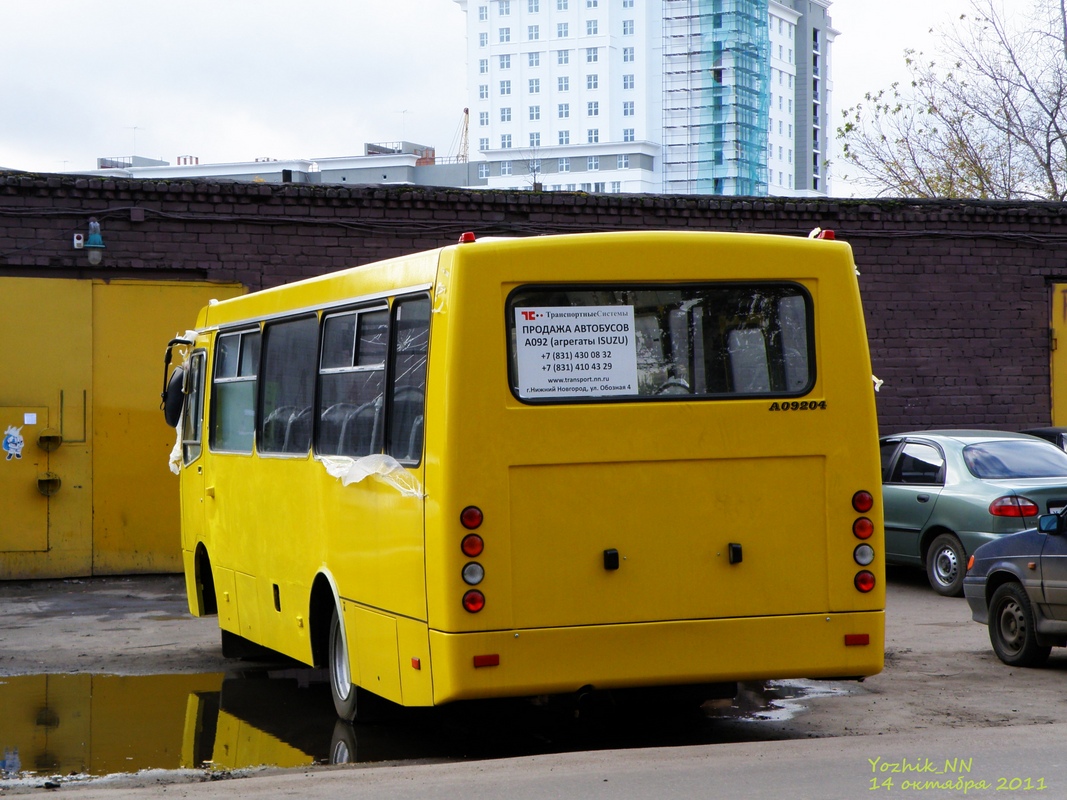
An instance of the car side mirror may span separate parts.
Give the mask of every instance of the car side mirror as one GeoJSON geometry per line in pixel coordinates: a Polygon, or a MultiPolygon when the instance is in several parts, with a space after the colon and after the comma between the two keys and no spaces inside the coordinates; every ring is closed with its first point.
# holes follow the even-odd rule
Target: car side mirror
{"type": "Polygon", "coordinates": [[[1039,517],[1038,524],[1039,531],[1046,534],[1059,535],[1063,533],[1064,529],[1064,518],[1059,514],[1047,514],[1039,517]]]}

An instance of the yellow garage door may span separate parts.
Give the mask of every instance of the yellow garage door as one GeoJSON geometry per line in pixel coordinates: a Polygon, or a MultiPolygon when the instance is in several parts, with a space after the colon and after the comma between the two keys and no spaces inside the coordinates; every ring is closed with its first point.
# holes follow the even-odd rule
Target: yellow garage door
{"type": "Polygon", "coordinates": [[[1067,426],[1067,284],[1053,284],[1051,323],[1051,366],[1052,388],[1052,425],[1067,426]]]}
{"type": "Polygon", "coordinates": [[[159,408],[164,347],[170,339],[194,326],[198,311],[212,298],[224,299],[243,293],[241,285],[182,282],[0,278],[0,296],[4,297],[5,311],[0,317],[0,341],[5,342],[0,381],[0,430],[6,443],[0,454],[0,496],[5,500],[0,522],[0,580],[181,571],[177,480],[168,470],[167,459],[174,442],[174,431],[166,426],[159,408]]]}

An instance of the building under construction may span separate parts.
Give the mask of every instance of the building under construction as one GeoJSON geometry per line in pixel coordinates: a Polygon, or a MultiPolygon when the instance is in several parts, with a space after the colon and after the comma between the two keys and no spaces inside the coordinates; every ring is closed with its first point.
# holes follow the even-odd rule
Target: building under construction
{"type": "Polygon", "coordinates": [[[664,190],[668,193],[722,194],[763,196],[768,193],[767,153],[771,74],[767,0],[665,0],[663,28],[663,102],[664,190]]]}
{"type": "Polygon", "coordinates": [[[834,35],[828,15],[830,0],[615,0],[499,2],[456,0],[467,11],[472,157],[490,188],[527,188],[535,182],[547,189],[764,196],[828,195],[825,164],[829,103],[829,54],[834,35]]]}

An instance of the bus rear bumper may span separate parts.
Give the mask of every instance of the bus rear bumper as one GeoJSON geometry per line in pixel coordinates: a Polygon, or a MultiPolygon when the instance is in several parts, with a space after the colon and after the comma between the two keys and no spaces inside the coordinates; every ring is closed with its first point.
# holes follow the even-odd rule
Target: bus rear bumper
{"type": "Polygon", "coordinates": [[[860,678],[882,671],[884,652],[884,611],[661,622],[452,634],[431,630],[428,637],[434,666],[433,691],[435,704],[467,699],[573,693],[583,688],[606,689],[790,678],[860,678]]]}

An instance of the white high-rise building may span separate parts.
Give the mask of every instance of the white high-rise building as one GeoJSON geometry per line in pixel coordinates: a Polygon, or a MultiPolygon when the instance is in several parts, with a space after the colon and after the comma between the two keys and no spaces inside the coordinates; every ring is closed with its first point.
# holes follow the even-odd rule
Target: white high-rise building
{"type": "Polygon", "coordinates": [[[831,0],[455,0],[467,13],[470,141],[482,160],[477,167],[491,188],[540,188],[551,190],[748,195],[826,195],[824,163],[829,102],[829,50],[834,34],[827,13],[831,0]]]}

